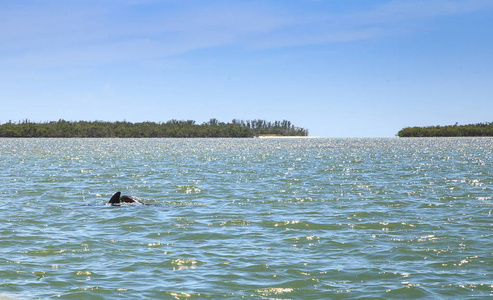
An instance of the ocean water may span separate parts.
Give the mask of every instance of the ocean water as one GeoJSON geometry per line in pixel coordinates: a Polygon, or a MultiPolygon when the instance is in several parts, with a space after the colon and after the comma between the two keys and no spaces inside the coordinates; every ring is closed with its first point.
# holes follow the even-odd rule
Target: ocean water
{"type": "Polygon", "coordinates": [[[479,299],[493,296],[493,138],[387,139],[297,139],[0,139],[0,298],[17,299],[319,299],[479,299]],[[136,197],[149,205],[107,206],[107,202],[116,191],[136,197]]]}

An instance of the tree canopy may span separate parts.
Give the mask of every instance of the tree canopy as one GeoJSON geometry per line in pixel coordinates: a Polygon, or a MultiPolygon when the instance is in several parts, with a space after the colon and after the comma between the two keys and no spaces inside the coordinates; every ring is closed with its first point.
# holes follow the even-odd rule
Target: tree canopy
{"type": "Polygon", "coordinates": [[[400,137],[464,137],[487,136],[493,136],[493,122],[488,123],[483,123],[463,125],[454,124],[456,125],[439,126],[417,127],[407,127],[399,131],[397,134],[400,137]]]}
{"type": "Polygon", "coordinates": [[[171,137],[176,138],[199,137],[253,137],[261,135],[300,136],[308,136],[308,130],[303,128],[296,127],[286,120],[281,121],[269,122],[262,120],[250,120],[246,121],[234,119],[229,123],[221,122],[214,118],[202,124],[197,124],[192,120],[171,120],[164,123],[148,122],[133,123],[124,121],[113,122],[97,121],[69,121],[63,120],[37,123],[26,120],[15,123],[11,121],[0,125],[0,137],[92,137],[101,138],[105,137],[140,138],[144,138],[171,137]]]}

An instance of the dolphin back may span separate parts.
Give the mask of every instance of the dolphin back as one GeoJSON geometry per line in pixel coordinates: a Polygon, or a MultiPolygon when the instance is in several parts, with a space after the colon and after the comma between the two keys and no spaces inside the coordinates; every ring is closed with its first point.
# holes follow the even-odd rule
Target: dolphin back
{"type": "Polygon", "coordinates": [[[125,195],[121,196],[121,192],[118,192],[114,194],[109,201],[108,204],[112,205],[116,205],[131,204],[145,205],[144,203],[131,196],[129,196],[125,195]]]}
{"type": "Polygon", "coordinates": [[[123,195],[125,196],[121,196],[120,201],[121,203],[134,204],[138,204],[142,205],[145,204],[135,198],[131,196],[129,196],[123,195]]]}

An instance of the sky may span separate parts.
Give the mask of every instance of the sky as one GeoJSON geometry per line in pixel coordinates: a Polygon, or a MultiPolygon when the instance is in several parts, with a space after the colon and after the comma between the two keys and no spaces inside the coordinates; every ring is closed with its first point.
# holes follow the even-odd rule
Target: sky
{"type": "Polygon", "coordinates": [[[214,118],[220,121],[264,119],[268,121],[289,120],[296,126],[308,129],[310,136],[331,137],[393,137],[403,127],[493,122],[493,0],[194,0],[17,0],[0,2],[0,124],[28,119],[33,122],[94,120],[140,122],[144,121],[193,120],[200,124],[214,118]]]}

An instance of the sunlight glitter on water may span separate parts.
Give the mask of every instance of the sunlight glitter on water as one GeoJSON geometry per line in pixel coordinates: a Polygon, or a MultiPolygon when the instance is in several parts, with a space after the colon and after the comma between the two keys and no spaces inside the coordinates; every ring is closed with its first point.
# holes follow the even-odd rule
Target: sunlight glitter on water
{"type": "Polygon", "coordinates": [[[410,298],[486,297],[493,294],[490,275],[493,271],[492,230],[493,138],[462,139],[0,139],[0,183],[0,292],[15,298],[115,298],[168,299],[241,297],[290,299],[347,297],[410,298]],[[153,205],[118,207],[104,205],[117,190],[153,205]]]}

